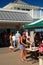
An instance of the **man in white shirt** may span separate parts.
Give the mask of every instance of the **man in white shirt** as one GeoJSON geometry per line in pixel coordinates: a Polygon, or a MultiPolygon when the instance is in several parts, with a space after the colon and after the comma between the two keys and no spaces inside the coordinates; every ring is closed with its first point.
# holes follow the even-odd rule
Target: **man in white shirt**
{"type": "Polygon", "coordinates": [[[20,36],[21,36],[18,30],[17,33],[15,35],[17,46],[18,47],[19,47],[20,41],[20,36]]]}

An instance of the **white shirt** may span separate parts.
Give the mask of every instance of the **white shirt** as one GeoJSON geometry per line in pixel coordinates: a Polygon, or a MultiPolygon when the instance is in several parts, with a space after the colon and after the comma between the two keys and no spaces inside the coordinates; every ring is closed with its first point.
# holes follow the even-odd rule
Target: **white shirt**
{"type": "Polygon", "coordinates": [[[13,34],[12,39],[13,41],[16,40],[14,35],[13,34]]]}
{"type": "Polygon", "coordinates": [[[18,38],[20,38],[20,33],[16,33],[15,37],[18,38]]]}

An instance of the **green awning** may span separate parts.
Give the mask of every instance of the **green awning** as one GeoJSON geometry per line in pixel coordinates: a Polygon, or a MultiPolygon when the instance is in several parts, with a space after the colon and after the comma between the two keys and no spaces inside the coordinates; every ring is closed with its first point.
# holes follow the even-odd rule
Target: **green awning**
{"type": "Polygon", "coordinates": [[[26,28],[32,28],[30,29],[35,28],[43,28],[43,19],[42,19],[35,21],[24,25],[23,27],[26,28]]]}

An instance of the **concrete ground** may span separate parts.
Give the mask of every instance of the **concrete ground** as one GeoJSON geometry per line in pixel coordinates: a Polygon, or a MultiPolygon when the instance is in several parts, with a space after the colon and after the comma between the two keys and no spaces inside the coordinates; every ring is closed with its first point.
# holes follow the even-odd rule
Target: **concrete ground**
{"type": "Polygon", "coordinates": [[[0,48],[0,65],[30,65],[28,64],[33,65],[39,65],[39,62],[34,62],[29,60],[30,58],[27,59],[27,61],[22,62],[20,59],[20,50],[16,50],[15,48],[16,51],[11,53],[10,51],[9,53],[9,48],[7,47],[3,48],[0,48]]]}

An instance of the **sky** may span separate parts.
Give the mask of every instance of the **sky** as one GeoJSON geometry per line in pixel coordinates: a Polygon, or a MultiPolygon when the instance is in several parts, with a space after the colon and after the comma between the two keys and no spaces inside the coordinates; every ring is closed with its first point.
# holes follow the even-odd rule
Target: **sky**
{"type": "MultiPolygon", "coordinates": [[[[42,6],[43,8],[43,0],[21,0],[27,3],[28,4],[38,6],[42,6]]],[[[1,8],[12,2],[16,1],[14,0],[0,0],[0,8],[1,8]]]]}

